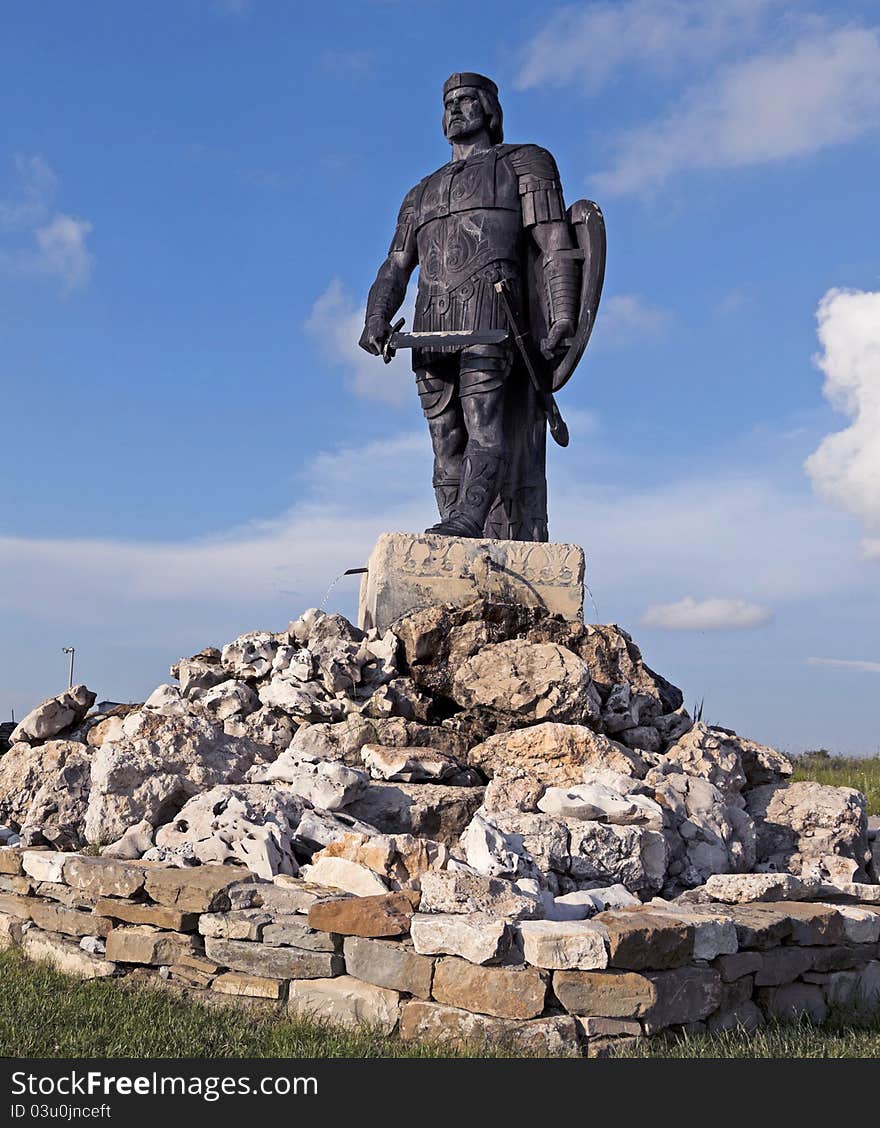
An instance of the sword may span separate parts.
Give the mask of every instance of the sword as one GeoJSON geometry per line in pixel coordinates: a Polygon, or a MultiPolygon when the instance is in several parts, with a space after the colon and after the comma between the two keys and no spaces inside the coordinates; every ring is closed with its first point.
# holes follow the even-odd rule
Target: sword
{"type": "Polygon", "coordinates": [[[385,363],[389,363],[398,349],[411,348],[437,349],[442,348],[463,348],[475,345],[498,344],[505,342],[509,337],[509,331],[502,329],[452,331],[422,331],[400,332],[405,322],[402,318],[392,326],[392,332],[385,344],[382,354],[385,363]]]}
{"type": "Polygon", "coordinates": [[[548,425],[551,435],[558,445],[565,447],[569,444],[569,431],[552,394],[544,389],[538,376],[526,341],[530,335],[528,331],[518,320],[509,298],[509,288],[503,279],[495,283],[495,288],[499,295],[518,349],[532,384],[547,418],[548,425]]]}

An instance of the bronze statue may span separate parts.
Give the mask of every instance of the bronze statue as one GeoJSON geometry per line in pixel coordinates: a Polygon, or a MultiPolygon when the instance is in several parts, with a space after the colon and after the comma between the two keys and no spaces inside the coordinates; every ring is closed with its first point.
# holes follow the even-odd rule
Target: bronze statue
{"type": "Polygon", "coordinates": [[[563,446],[569,437],[552,395],[568,380],[583,352],[594,322],[604,276],[605,234],[601,210],[591,201],[579,201],[566,211],[557,167],[551,153],[533,144],[503,144],[502,112],[495,83],[478,73],[456,73],[443,84],[443,132],[452,146],[452,160],[417,184],[403,200],[393,241],[369,294],[361,347],[389,362],[397,348],[410,347],[421,405],[428,421],[434,452],[433,483],[441,520],[426,531],[454,536],[543,541],[548,539],[545,460],[546,430],[563,446]],[[403,320],[391,326],[416,265],[419,275],[413,332],[402,332],[403,320]]]}

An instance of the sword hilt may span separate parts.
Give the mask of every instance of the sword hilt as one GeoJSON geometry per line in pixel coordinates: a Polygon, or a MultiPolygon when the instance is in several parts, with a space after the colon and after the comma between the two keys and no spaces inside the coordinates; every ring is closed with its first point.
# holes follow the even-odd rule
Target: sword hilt
{"type": "Polygon", "coordinates": [[[391,346],[391,342],[393,335],[401,330],[405,323],[405,318],[401,317],[395,324],[391,326],[391,332],[383,346],[382,353],[383,360],[385,364],[389,364],[391,360],[396,354],[396,350],[391,346]]]}

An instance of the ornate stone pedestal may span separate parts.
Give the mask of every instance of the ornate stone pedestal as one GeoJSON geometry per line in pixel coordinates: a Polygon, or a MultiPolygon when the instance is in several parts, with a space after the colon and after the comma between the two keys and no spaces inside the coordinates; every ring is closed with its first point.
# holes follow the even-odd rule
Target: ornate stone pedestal
{"type": "Polygon", "coordinates": [[[502,540],[477,540],[426,534],[382,533],[369,559],[361,585],[358,622],[363,629],[376,628],[384,630],[403,614],[441,603],[466,604],[478,598],[543,607],[570,620],[581,618],[584,594],[584,552],[578,545],[502,540]]]}

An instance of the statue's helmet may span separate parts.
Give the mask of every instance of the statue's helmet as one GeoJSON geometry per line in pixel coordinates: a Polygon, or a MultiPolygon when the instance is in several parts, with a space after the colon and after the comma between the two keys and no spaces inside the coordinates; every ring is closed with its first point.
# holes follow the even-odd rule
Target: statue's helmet
{"type": "MultiPolygon", "coordinates": [[[[500,144],[503,140],[503,114],[499,99],[497,86],[489,77],[473,72],[456,72],[447,79],[443,87],[443,95],[444,101],[450,91],[464,87],[476,89],[488,122],[487,128],[492,144],[500,144]]],[[[444,119],[443,127],[445,136],[446,131],[444,119]]]]}

